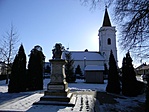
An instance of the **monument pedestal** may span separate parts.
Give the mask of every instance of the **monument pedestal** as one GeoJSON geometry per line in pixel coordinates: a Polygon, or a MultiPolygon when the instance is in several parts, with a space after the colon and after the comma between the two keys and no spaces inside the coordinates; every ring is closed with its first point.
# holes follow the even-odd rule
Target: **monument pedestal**
{"type": "Polygon", "coordinates": [[[74,106],[75,102],[75,100],[76,99],[72,98],[73,94],[69,92],[68,84],[65,79],[66,78],[65,73],[65,65],[66,61],[61,59],[56,59],[58,60],[50,60],[52,66],[50,67],[52,68],[51,71],[51,78],[50,76],[51,80],[50,82],[47,86],[47,91],[44,92],[44,96],[42,97],[41,98],[39,102],[34,104],[38,104],[55,105],[69,105],[74,106]]]}

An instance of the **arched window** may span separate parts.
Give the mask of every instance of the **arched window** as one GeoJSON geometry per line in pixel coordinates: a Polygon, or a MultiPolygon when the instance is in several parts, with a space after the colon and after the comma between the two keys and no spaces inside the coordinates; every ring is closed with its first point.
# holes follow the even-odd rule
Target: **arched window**
{"type": "Polygon", "coordinates": [[[111,45],[111,40],[112,39],[108,38],[107,43],[109,45],[111,45]]]}

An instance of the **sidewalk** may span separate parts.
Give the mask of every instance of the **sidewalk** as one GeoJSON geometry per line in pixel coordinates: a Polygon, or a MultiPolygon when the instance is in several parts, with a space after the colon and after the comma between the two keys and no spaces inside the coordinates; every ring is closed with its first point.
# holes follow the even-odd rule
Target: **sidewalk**
{"type": "Polygon", "coordinates": [[[35,94],[27,93],[22,93],[22,95],[18,96],[17,93],[12,94],[14,95],[8,93],[6,94],[1,94],[1,98],[3,97],[7,97],[7,100],[3,102],[4,103],[0,103],[0,111],[4,111],[19,112],[17,111],[22,112],[26,111],[29,112],[94,112],[94,105],[95,101],[94,94],[96,94],[92,91],[88,92],[83,92],[79,91],[78,93],[77,91],[73,93],[73,97],[76,97],[76,102],[74,107],[59,106],[47,105],[31,105],[35,102],[38,102],[40,99],[44,94],[42,93],[33,93],[35,94]],[[9,99],[11,100],[8,100],[9,99]]]}
{"type": "Polygon", "coordinates": [[[77,92],[79,93],[75,93],[74,92],[73,97],[76,97],[76,102],[74,107],[59,106],[49,105],[33,105],[32,108],[31,108],[26,112],[39,112],[37,111],[42,112],[94,112],[94,106],[95,100],[93,95],[91,94],[87,94],[83,92],[77,92]]]}

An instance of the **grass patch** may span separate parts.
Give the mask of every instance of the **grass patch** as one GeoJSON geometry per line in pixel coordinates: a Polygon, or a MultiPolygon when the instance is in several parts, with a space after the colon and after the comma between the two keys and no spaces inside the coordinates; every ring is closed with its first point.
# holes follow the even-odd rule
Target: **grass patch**
{"type": "Polygon", "coordinates": [[[105,92],[97,92],[96,95],[96,97],[99,101],[101,105],[104,104],[114,104],[118,103],[114,98],[116,97],[112,95],[105,92]]]}
{"type": "MultiPolygon", "coordinates": [[[[105,103],[106,107],[107,108],[105,108],[107,112],[118,112],[122,110],[115,107],[116,108],[112,108],[115,106],[111,107],[110,105],[116,105],[114,104],[119,105],[120,102],[119,102],[114,99],[118,98],[123,99],[123,101],[128,98],[130,97],[120,96],[122,95],[112,94],[110,93],[97,91],[96,95],[96,99],[99,101],[100,105],[104,105],[105,103]]],[[[130,105],[130,107],[126,107],[126,111],[123,110],[123,112],[128,112],[127,109],[130,110],[132,111],[130,112],[145,112],[145,102],[140,102],[136,100],[133,100],[133,102],[138,102],[138,105],[134,107],[130,105]]],[[[125,108],[125,105],[124,106],[125,108]]]]}

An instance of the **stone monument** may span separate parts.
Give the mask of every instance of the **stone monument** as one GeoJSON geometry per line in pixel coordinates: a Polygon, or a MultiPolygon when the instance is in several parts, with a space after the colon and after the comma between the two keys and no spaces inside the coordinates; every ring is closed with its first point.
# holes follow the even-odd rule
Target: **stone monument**
{"type": "Polygon", "coordinates": [[[47,86],[47,91],[44,92],[44,96],[42,97],[41,98],[39,103],[38,101],[38,104],[41,103],[56,105],[73,105],[75,104],[70,102],[70,101],[72,98],[72,93],[70,93],[68,88],[68,84],[65,79],[66,78],[65,71],[65,66],[66,60],[62,59],[61,57],[63,48],[62,45],[57,43],[52,51],[53,51],[53,56],[51,60],[49,60],[51,64],[51,77],[50,77],[51,79],[48,85],[47,86]]]}

